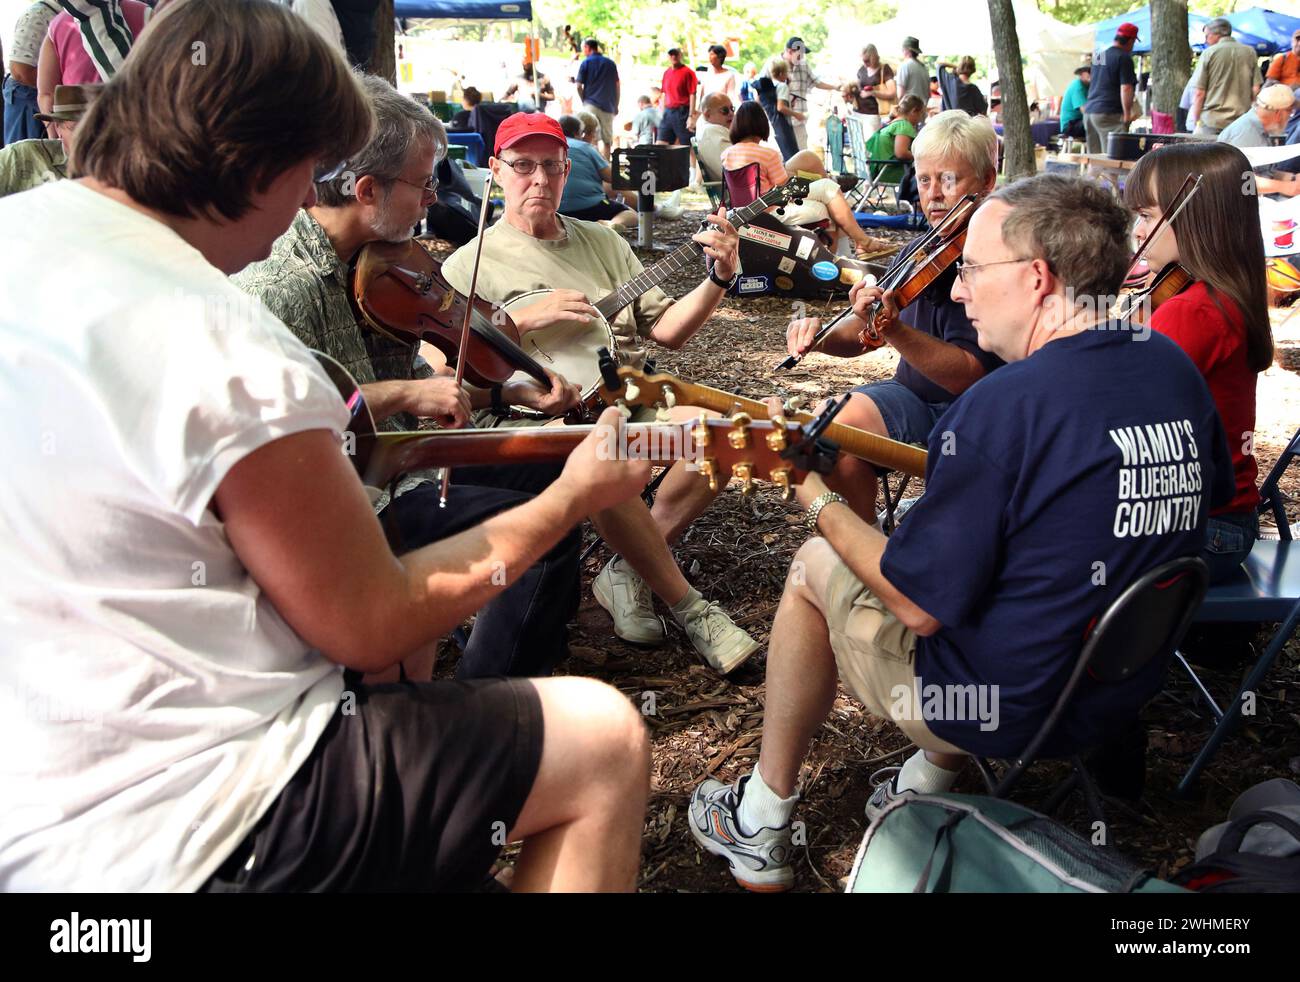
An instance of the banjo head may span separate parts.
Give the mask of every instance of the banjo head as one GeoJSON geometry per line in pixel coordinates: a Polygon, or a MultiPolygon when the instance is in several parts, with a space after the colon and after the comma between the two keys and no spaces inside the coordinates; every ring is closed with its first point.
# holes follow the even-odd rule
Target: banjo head
{"type": "MultiPolygon", "coordinates": [[[[520,346],[530,356],[545,368],[560,375],[580,388],[584,400],[596,392],[601,383],[597,351],[603,347],[616,352],[615,336],[608,322],[597,313],[590,322],[565,321],[544,329],[523,334],[520,346]]],[[[502,306],[510,314],[541,301],[555,291],[539,290],[519,295],[502,306]]],[[[525,373],[519,372],[511,380],[532,380],[525,373]]]]}

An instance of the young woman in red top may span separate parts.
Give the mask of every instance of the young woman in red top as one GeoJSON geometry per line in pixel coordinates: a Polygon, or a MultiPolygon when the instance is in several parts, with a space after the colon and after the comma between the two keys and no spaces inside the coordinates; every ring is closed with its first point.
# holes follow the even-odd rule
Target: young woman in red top
{"type": "Polygon", "coordinates": [[[1174,340],[1188,354],[1206,379],[1218,409],[1233,456],[1237,493],[1231,502],[1210,514],[1205,558],[1213,583],[1232,576],[1258,536],[1257,467],[1253,452],[1256,405],[1256,375],[1272,364],[1273,346],[1266,296],[1265,261],[1256,194],[1243,192],[1243,175],[1252,173],[1248,160],[1236,147],[1221,143],[1191,143],[1163,147],[1142,157],[1126,183],[1125,201],[1138,214],[1135,235],[1140,244],[1146,240],[1189,174],[1203,175],[1201,188],[1168,227],[1156,237],[1147,255],[1153,271],[1176,261],[1190,273],[1194,282],[1151,314],[1150,327],[1174,340]]]}

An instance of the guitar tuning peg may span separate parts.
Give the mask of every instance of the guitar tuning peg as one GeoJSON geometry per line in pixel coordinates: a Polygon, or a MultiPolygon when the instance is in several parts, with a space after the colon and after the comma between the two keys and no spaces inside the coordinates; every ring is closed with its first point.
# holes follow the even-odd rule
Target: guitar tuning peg
{"type": "Polygon", "coordinates": [[[787,431],[788,423],[783,415],[776,415],[771,418],[772,428],[767,432],[766,442],[769,449],[778,453],[786,449],[788,445],[787,431]]]}
{"type": "Polygon", "coordinates": [[[616,406],[620,414],[625,420],[629,420],[632,415],[632,411],[624,400],[621,399],[617,401],[616,406]]]}
{"type": "Polygon", "coordinates": [[[742,496],[747,498],[753,494],[754,487],[753,480],[753,468],[751,463],[747,462],[738,462],[732,466],[732,473],[734,477],[742,481],[742,496]]]}
{"type": "Polygon", "coordinates": [[[699,448],[706,447],[710,444],[711,438],[711,434],[708,427],[708,416],[706,412],[701,411],[698,418],[691,431],[694,445],[699,448]]]}
{"type": "Polygon", "coordinates": [[[707,479],[710,490],[716,493],[719,488],[719,484],[716,460],[712,458],[705,458],[699,462],[698,467],[699,471],[707,479]]]}
{"type": "Polygon", "coordinates": [[[783,500],[788,502],[792,500],[794,496],[794,490],[791,484],[791,470],[788,468],[780,468],[772,471],[770,476],[772,481],[781,489],[783,500]]]}
{"type": "Polygon", "coordinates": [[[628,400],[634,402],[638,399],[640,392],[639,386],[629,378],[626,383],[626,395],[628,400]]]}
{"type": "Polygon", "coordinates": [[[670,411],[666,408],[662,406],[656,407],[655,419],[657,423],[663,424],[672,422],[672,417],[670,411]]]}
{"type": "Polygon", "coordinates": [[[674,393],[670,386],[664,385],[661,389],[661,393],[664,405],[670,409],[674,408],[676,404],[676,398],[674,393]]]}
{"type": "Polygon", "coordinates": [[[738,412],[731,419],[733,429],[729,432],[728,439],[731,447],[738,450],[747,448],[750,444],[749,429],[752,423],[752,419],[747,413],[738,412]]]}
{"type": "Polygon", "coordinates": [[[803,400],[802,396],[796,394],[791,396],[783,402],[783,407],[786,412],[793,412],[797,411],[803,400]]]}

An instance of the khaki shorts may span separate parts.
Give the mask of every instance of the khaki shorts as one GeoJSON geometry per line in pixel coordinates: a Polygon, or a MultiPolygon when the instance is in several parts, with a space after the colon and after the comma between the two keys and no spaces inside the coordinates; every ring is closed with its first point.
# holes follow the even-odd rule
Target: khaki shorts
{"type": "Polygon", "coordinates": [[[852,572],[846,564],[839,563],[828,580],[826,614],[830,641],[840,676],[854,695],[875,715],[891,720],[920,748],[936,752],[962,754],[966,752],[932,734],[924,720],[910,718],[915,713],[894,711],[894,707],[912,707],[916,705],[916,681],[914,663],[917,636],[893,615],[852,572]]]}
{"type": "Polygon", "coordinates": [[[613,148],[613,135],[614,113],[602,109],[592,104],[584,103],[583,110],[591,113],[599,120],[601,138],[607,146],[613,148]]]}

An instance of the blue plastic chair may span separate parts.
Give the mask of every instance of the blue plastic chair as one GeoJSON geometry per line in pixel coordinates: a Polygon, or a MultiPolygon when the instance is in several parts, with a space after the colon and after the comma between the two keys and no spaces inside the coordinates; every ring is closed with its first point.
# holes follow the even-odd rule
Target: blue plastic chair
{"type": "Polygon", "coordinates": [[[1300,453],[1300,431],[1296,433],[1261,486],[1261,513],[1272,513],[1277,523],[1279,539],[1258,539],[1237,576],[1228,582],[1210,587],[1193,623],[1228,623],[1281,622],[1279,628],[1242,683],[1233,702],[1221,709],[1181,653],[1174,654],[1217,720],[1214,729],[1178,786],[1180,796],[1189,793],[1199,776],[1241,717],[1243,704],[1250,693],[1255,693],[1300,622],[1300,543],[1293,542],[1278,481],[1289,465],[1300,453]]]}

